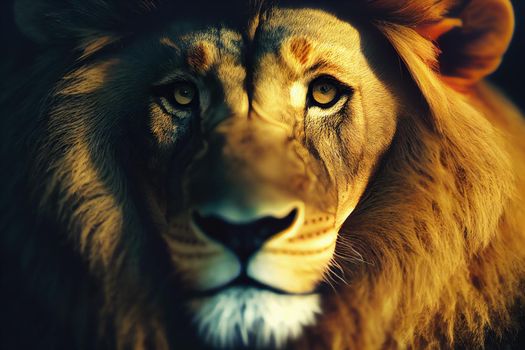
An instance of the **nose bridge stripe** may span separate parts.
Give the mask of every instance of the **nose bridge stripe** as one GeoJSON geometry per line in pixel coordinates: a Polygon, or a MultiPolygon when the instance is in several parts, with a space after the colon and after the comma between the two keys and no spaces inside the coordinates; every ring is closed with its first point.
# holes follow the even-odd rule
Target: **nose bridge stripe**
{"type": "Polygon", "coordinates": [[[252,101],[251,108],[249,112],[248,119],[251,120],[258,120],[270,125],[277,127],[286,131],[287,135],[291,135],[293,130],[293,129],[290,125],[280,122],[274,118],[268,116],[256,101],[252,101]]]}

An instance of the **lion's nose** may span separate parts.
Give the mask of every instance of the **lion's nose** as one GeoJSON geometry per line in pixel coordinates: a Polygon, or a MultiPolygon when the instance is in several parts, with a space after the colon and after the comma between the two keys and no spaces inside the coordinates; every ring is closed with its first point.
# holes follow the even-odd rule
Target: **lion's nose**
{"type": "Polygon", "coordinates": [[[194,211],[192,217],[193,222],[199,230],[210,238],[224,245],[236,254],[242,262],[246,262],[253,254],[259,250],[264,243],[272,237],[289,229],[294,225],[298,217],[299,212],[299,208],[294,208],[286,215],[282,217],[266,216],[255,218],[247,222],[238,223],[230,221],[219,214],[215,213],[202,214],[198,211],[194,211]]]}

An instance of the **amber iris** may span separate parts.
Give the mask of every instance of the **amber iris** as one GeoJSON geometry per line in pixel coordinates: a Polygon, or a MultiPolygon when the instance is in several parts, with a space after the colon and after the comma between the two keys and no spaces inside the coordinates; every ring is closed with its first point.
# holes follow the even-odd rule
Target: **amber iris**
{"type": "Polygon", "coordinates": [[[181,106],[186,106],[190,105],[193,101],[196,95],[196,90],[194,86],[188,83],[180,83],[180,84],[175,85],[173,94],[175,102],[181,106]]]}
{"type": "Polygon", "coordinates": [[[313,82],[311,88],[311,96],[315,104],[322,106],[326,106],[332,104],[338,97],[338,89],[336,85],[332,82],[326,79],[320,79],[313,82]]]}

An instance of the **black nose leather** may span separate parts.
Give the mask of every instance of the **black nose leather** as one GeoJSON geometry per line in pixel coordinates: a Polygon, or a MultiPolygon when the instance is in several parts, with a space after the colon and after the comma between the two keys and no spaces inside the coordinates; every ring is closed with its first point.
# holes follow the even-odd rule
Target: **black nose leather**
{"type": "Polygon", "coordinates": [[[211,215],[203,216],[197,210],[193,214],[193,221],[201,231],[209,237],[225,246],[234,252],[242,262],[246,262],[249,257],[259,250],[266,241],[273,236],[287,229],[294,223],[298,210],[294,209],[286,216],[282,218],[278,218],[270,216],[260,218],[251,222],[239,224],[230,222],[219,216],[211,215]]]}

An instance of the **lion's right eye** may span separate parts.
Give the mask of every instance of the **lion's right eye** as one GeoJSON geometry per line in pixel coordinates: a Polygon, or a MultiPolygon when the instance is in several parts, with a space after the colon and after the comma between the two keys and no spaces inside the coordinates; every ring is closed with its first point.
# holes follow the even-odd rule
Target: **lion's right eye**
{"type": "Polygon", "coordinates": [[[352,89],[334,78],[330,76],[322,76],[315,79],[310,83],[308,95],[308,102],[311,107],[316,107],[325,110],[334,107],[343,97],[352,93],[352,89]]]}
{"type": "Polygon", "coordinates": [[[178,82],[154,88],[154,94],[158,97],[163,108],[170,114],[175,114],[179,111],[180,112],[186,111],[195,106],[198,99],[198,93],[196,87],[192,82],[178,82]]]}
{"type": "Polygon", "coordinates": [[[327,80],[322,81],[314,82],[311,88],[311,93],[312,99],[314,103],[320,106],[326,106],[332,103],[338,96],[338,89],[336,85],[331,82],[327,80]]]}

